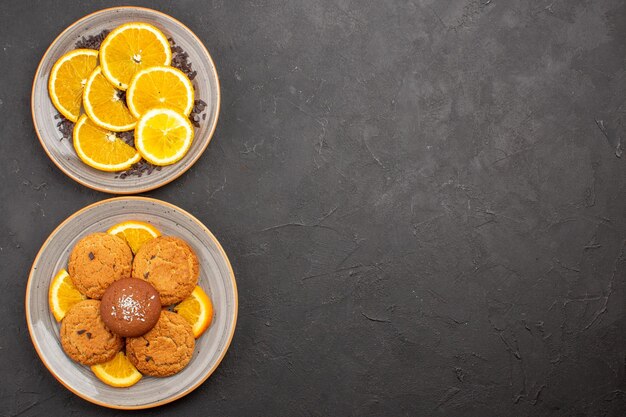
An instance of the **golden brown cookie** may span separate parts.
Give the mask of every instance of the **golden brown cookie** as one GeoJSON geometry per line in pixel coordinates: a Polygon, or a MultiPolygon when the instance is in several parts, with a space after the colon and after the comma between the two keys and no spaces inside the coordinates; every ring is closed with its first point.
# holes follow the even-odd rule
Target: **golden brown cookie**
{"type": "Polygon", "coordinates": [[[170,376],[180,371],[188,364],[193,354],[195,343],[192,327],[182,316],[166,310],[162,310],[159,320],[155,326],[147,333],[139,337],[126,339],[126,353],[128,358],[142,374],[160,377],[170,376]]]}
{"type": "Polygon", "coordinates": [[[132,259],[132,250],[122,238],[104,233],[94,233],[82,238],[74,247],[69,258],[68,268],[71,279],[79,291],[90,298],[100,299],[108,286],[115,281],[122,278],[127,278],[131,277],[132,259]]]}
{"type": "Polygon", "coordinates": [[[105,362],[113,358],[124,346],[123,338],[110,332],[106,327],[100,316],[100,300],[84,300],[74,305],[62,320],[60,333],[62,346],[67,355],[74,360],[85,365],[93,365],[105,362]]]}
{"type": "Polygon", "coordinates": [[[162,306],[167,306],[181,301],[190,295],[198,282],[199,268],[198,259],[193,251],[186,242],[179,238],[168,236],[162,236],[153,239],[141,246],[134,259],[132,274],[134,278],[144,279],[154,286],[159,293],[162,306]]]}

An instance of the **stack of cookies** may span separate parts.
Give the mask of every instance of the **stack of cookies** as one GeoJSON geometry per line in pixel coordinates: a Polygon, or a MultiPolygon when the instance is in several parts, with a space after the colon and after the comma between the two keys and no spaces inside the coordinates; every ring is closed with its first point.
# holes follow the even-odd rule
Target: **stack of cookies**
{"type": "Polygon", "coordinates": [[[140,374],[159,377],[170,376],[182,370],[189,362],[193,354],[197,332],[195,328],[184,315],[176,313],[176,308],[196,290],[199,273],[199,265],[197,257],[189,245],[181,239],[169,236],[158,236],[141,245],[134,256],[130,246],[124,238],[106,233],[94,233],[82,238],[75,246],[70,254],[68,266],[70,282],[82,296],[83,300],[75,303],[66,312],[61,323],[61,344],[67,355],[76,362],[93,367],[113,360],[124,355],[140,374]]]}

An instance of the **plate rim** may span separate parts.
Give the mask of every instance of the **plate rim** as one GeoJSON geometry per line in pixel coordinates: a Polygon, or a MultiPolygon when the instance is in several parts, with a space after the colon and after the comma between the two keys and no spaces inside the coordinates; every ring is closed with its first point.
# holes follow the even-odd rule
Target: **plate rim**
{"type": "Polygon", "coordinates": [[[36,69],[31,87],[31,116],[35,132],[42,147],[50,160],[66,175],[73,180],[82,185],[91,189],[109,194],[126,195],[132,195],[142,193],[156,189],[166,185],[178,178],[190,169],[205,152],[214,135],[219,119],[221,108],[221,85],[217,68],[210,53],[204,44],[196,34],[187,26],[177,19],[161,11],[145,7],[137,6],[115,6],[97,10],[86,15],[76,20],[65,28],[49,45],[43,55],[36,69]],[[96,184],[92,184],[77,177],[68,170],[64,168],[60,162],[53,158],[41,135],[40,130],[35,117],[35,84],[40,74],[43,63],[53,45],[67,32],[79,23],[95,15],[120,9],[123,10],[131,10],[145,11],[155,13],[180,25],[189,32],[198,43],[207,56],[212,66],[212,71],[210,71],[214,76],[217,84],[216,105],[216,113],[215,120],[208,133],[208,139],[197,156],[190,161],[187,166],[170,178],[151,186],[147,186],[139,187],[134,190],[118,190],[96,184]]]}
{"type": "Polygon", "coordinates": [[[40,360],[57,381],[61,383],[64,387],[79,397],[94,404],[112,409],[133,410],[153,408],[172,402],[189,394],[201,385],[213,374],[224,358],[230,347],[235,332],[238,315],[238,291],[234,272],[228,256],[215,236],[200,220],[185,210],[175,205],[165,201],[147,197],[137,196],[126,196],[104,199],[88,205],[76,211],[59,224],[48,236],[37,253],[30,270],[26,287],[24,304],[25,308],[25,313],[29,335],[33,346],[40,360]],[[183,215],[187,216],[203,230],[214,243],[226,262],[234,291],[234,314],[232,318],[232,329],[227,341],[225,348],[214,365],[206,374],[187,389],[175,395],[150,404],[123,406],[108,403],[85,395],[72,388],[60,378],[45,360],[35,339],[34,332],[30,318],[30,304],[28,300],[31,290],[35,268],[42,254],[59,230],[79,215],[96,207],[114,201],[120,200],[133,201],[142,201],[165,206],[171,209],[180,211],[183,215]]]}

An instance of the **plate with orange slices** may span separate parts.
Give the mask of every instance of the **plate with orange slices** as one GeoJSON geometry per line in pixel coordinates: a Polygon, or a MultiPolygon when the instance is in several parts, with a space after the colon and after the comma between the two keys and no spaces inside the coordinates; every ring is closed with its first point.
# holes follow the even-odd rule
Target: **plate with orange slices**
{"type": "Polygon", "coordinates": [[[34,78],[31,100],[31,108],[35,130],[46,153],[57,167],[74,180],[90,188],[114,194],[134,194],[155,189],[179,177],[198,160],[207,147],[216,129],[221,101],[218,75],[210,54],[200,39],[181,22],[161,12],[139,7],[115,7],[90,14],[72,24],[55,39],[43,56],[34,78]]]}
{"type": "Polygon", "coordinates": [[[237,288],[234,275],[227,256],[214,235],[197,219],[180,208],[162,201],[141,197],[117,197],[93,204],[76,212],[55,229],[42,246],[33,264],[27,285],[25,306],[27,323],[33,344],[42,361],[56,379],[71,391],[86,400],[106,407],[122,409],[140,409],[158,406],[179,399],[201,385],[215,370],[225,355],[234,334],[238,308],[237,288]],[[140,248],[149,241],[156,242],[166,236],[185,241],[197,257],[199,274],[197,283],[189,295],[168,307],[169,311],[183,318],[189,325],[189,331],[195,341],[191,358],[183,368],[171,376],[159,377],[144,375],[137,370],[141,365],[129,359],[123,349],[103,362],[87,366],[74,361],[64,349],[60,332],[66,316],[75,306],[93,301],[76,286],[68,271],[68,261],[74,247],[84,238],[95,233],[114,235],[126,242],[133,254],[140,253],[140,248]]]}

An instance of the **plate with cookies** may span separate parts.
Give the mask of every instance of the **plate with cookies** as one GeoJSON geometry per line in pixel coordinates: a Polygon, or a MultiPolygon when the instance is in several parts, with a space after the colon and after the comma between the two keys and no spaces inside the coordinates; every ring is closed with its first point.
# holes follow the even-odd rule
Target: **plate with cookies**
{"type": "Polygon", "coordinates": [[[90,188],[114,194],[136,194],[157,188],[179,177],[199,159],[209,144],[217,125],[221,101],[219,79],[213,60],[202,40],[181,22],[159,11],[140,7],[123,6],[99,10],[80,19],[69,26],[53,41],[43,56],[34,77],[31,99],[31,109],[34,127],[43,148],[54,164],[72,179],[90,188]]]}
{"type": "Polygon", "coordinates": [[[75,394],[95,404],[117,409],[140,409],[158,406],[181,398],[202,384],[215,370],[225,355],[234,333],[238,309],[237,289],[234,274],[227,256],[217,239],[197,218],[172,204],[144,197],[119,197],[95,203],[76,212],[57,227],[43,244],[33,264],[27,284],[25,306],[28,327],[34,347],[44,364],[58,381],[75,394]]]}

